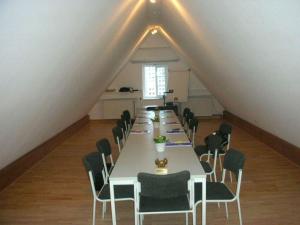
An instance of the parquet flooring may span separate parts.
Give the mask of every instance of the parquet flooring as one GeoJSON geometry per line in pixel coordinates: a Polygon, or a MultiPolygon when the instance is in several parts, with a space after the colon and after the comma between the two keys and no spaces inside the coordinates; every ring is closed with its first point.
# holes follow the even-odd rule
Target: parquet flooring
{"type": "MultiPolygon", "coordinates": [[[[82,157],[95,149],[95,141],[103,137],[108,137],[114,149],[114,157],[117,158],[117,148],[112,139],[111,129],[114,123],[110,122],[92,121],[67,140],[13,183],[0,193],[0,225],[13,225],[21,224],[32,225],[82,225],[91,224],[92,196],[88,179],[81,161],[82,157]]],[[[234,127],[232,138],[232,147],[240,150],[246,154],[246,160],[241,191],[241,203],[244,225],[300,225],[300,167],[296,165],[239,128],[234,127]]],[[[224,206],[219,207],[215,204],[209,204],[207,210],[207,224],[211,225],[230,224],[235,225],[239,224],[237,213],[236,203],[230,203],[229,208],[229,219],[226,221],[224,206]]],[[[170,225],[185,224],[184,215],[162,215],[160,216],[149,216],[145,217],[144,225],[170,225]]],[[[133,224],[133,204],[128,202],[117,203],[118,224],[129,225],[133,224]]],[[[203,138],[218,127],[221,120],[201,120],[196,139],[198,144],[202,143],[203,138]]],[[[101,206],[98,204],[98,211],[97,224],[107,225],[111,224],[110,209],[109,206],[105,219],[101,220],[101,206]]],[[[198,213],[202,212],[199,207],[198,213]]]]}

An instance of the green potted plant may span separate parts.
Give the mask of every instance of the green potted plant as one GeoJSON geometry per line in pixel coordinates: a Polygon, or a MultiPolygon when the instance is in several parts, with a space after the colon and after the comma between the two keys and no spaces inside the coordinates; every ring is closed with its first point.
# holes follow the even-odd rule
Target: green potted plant
{"type": "Polygon", "coordinates": [[[160,123],[160,119],[159,116],[156,116],[152,119],[151,119],[153,123],[154,128],[159,128],[160,123]]]}
{"type": "Polygon", "coordinates": [[[165,149],[165,145],[168,140],[167,140],[166,136],[161,135],[157,136],[157,137],[153,139],[155,143],[156,149],[159,152],[163,152],[165,149]]]}

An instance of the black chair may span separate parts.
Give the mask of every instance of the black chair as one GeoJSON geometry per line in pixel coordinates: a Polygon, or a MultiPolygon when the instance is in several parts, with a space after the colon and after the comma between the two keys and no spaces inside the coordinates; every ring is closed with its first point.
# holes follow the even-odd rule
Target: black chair
{"type": "Polygon", "coordinates": [[[194,117],[189,123],[188,134],[188,136],[192,142],[192,145],[194,148],[195,144],[195,135],[197,131],[198,127],[198,123],[199,123],[197,118],[194,117]]]}
{"type": "Polygon", "coordinates": [[[123,113],[125,119],[128,125],[129,130],[130,130],[134,122],[134,121],[131,117],[130,112],[128,110],[124,110],[123,113]]]}
{"type": "Polygon", "coordinates": [[[223,152],[219,152],[225,154],[226,152],[230,147],[230,143],[232,131],[232,126],[230,124],[223,122],[225,123],[220,124],[219,129],[213,132],[220,136],[222,139],[222,143],[224,150],[223,152]]]}
{"type": "MultiPolygon", "coordinates": [[[[240,197],[239,199],[242,177],[242,172],[245,162],[245,158],[244,154],[237,150],[229,149],[226,154],[224,158],[224,166],[222,176],[222,182],[206,182],[206,203],[214,203],[225,202],[226,216],[228,219],[228,210],[227,203],[230,202],[237,201],[238,210],[239,218],[240,225],[242,225],[242,219],[240,203],[240,197]],[[235,174],[237,181],[236,191],[234,194],[225,183],[226,171],[228,170],[235,174]]],[[[202,200],[202,183],[195,183],[195,208],[202,200]]]]}
{"type": "Polygon", "coordinates": [[[124,122],[125,127],[125,131],[124,138],[127,138],[128,134],[129,136],[130,129],[130,125],[129,125],[127,120],[123,114],[120,116],[120,118],[122,122],[123,124],[124,122]]]}
{"type": "Polygon", "coordinates": [[[187,132],[189,128],[189,126],[190,121],[194,118],[194,113],[191,111],[189,111],[186,116],[185,119],[185,126],[184,127],[187,132]]]}
{"type": "MultiPolygon", "coordinates": [[[[212,133],[214,133],[222,138],[222,148],[220,149],[219,150],[218,154],[220,170],[222,170],[222,162],[221,157],[225,157],[223,156],[227,153],[226,152],[230,147],[231,135],[232,131],[232,127],[230,124],[226,123],[222,123],[219,127],[219,129],[214,132],[212,133]]],[[[232,176],[230,172],[230,177],[232,182],[232,176]]],[[[205,140],[207,138],[206,136],[205,140]]]]}
{"type": "Polygon", "coordinates": [[[98,150],[101,155],[103,164],[104,164],[104,167],[107,178],[108,177],[112,170],[114,166],[114,162],[112,156],[111,146],[108,140],[109,139],[104,138],[96,142],[96,146],[98,150]],[[107,159],[109,159],[109,162],[107,162],[107,159]]]}
{"type": "Polygon", "coordinates": [[[123,142],[124,138],[122,130],[120,127],[116,126],[117,127],[112,128],[112,131],[115,143],[118,145],[119,154],[120,153],[122,148],[123,148],[124,143],[123,142]]]}
{"type": "Polygon", "coordinates": [[[121,128],[124,138],[125,142],[126,140],[127,129],[126,126],[126,121],[124,120],[119,119],[116,121],[116,125],[121,128]]]}
{"type": "Polygon", "coordinates": [[[222,146],[221,147],[222,141],[222,140],[219,136],[211,134],[211,135],[208,136],[206,145],[199,145],[194,148],[195,152],[199,158],[201,164],[206,174],[206,175],[210,176],[210,181],[212,181],[212,175],[214,175],[214,181],[217,181],[216,174],[216,163],[217,159],[218,151],[222,146]],[[211,167],[211,160],[210,158],[212,154],[213,156],[213,162],[211,167]],[[207,160],[205,161],[201,159],[204,157],[207,156],[207,160]]]}
{"type": "MultiPolygon", "coordinates": [[[[90,182],[93,195],[93,225],[95,225],[96,205],[97,201],[102,203],[102,215],[103,219],[106,209],[106,202],[110,202],[110,192],[109,185],[107,182],[107,178],[104,170],[104,166],[101,159],[101,154],[98,152],[93,152],[83,157],[83,163],[88,174],[90,182]]],[[[115,200],[118,201],[134,200],[134,190],[133,185],[121,185],[114,187],[115,196],[115,200]]]]}
{"type": "Polygon", "coordinates": [[[190,204],[189,189],[190,171],[182,171],[182,172],[165,175],[159,175],[144,173],[138,173],[138,180],[139,184],[137,190],[138,191],[137,198],[137,205],[136,212],[138,215],[140,220],[142,221],[143,215],[150,214],[183,213],[187,214],[186,215],[186,224],[188,221],[188,213],[193,213],[193,209],[190,204]]]}
{"type": "Polygon", "coordinates": [[[182,115],[182,119],[181,117],[183,128],[185,125],[185,123],[187,115],[191,110],[187,107],[185,108],[184,109],[182,115]]]}

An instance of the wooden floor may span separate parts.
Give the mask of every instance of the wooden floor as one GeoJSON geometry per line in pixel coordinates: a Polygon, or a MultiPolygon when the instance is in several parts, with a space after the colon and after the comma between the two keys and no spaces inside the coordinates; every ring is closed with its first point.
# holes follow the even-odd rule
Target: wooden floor
{"type": "MultiPolygon", "coordinates": [[[[15,182],[0,193],[0,224],[14,225],[19,224],[42,225],[80,225],[91,224],[92,196],[87,176],[81,162],[82,157],[95,149],[95,141],[103,137],[108,137],[113,143],[111,131],[113,122],[102,123],[93,120],[76,134],[67,140],[41,161],[28,171],[15,182]]],[[[247,155],[241,191],[241,203],[244,225],[300,225],[300,168],[239,128],[234,127],[232,138],[232,147],[239,149],[247,155]]],[[[230,224],[234,225],[238,223],[236,203],[230,203],[229,208],[229,219],[226,221],[224,206],[219,207],[215,204],[208,205],[207,212],[207,224],[211,225],[230,224]]],[[[171,225],[184,224],[184,215],[165,215],[161,216],[146,216],[144,225],[171,225]]],[[[133,204],[128,202],[117,203],[118,224],[133,225],[133,204]]],[[[196,143],[201,143],[204,137],[219,126],[220,120],[201,120],[196,143]]],[[[100,217],[101,208],[99,204],[98,211],[97,224],[111,225],[110,208],[103,221],[100,217]]],[[[113,145],[115,154],[117,151],[117,146],[113,145]]]]}

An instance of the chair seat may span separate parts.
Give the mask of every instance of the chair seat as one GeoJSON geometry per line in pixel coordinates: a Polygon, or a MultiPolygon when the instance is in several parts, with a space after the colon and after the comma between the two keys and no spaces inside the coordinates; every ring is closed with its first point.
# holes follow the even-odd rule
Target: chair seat
{"type": "MultiPolygon", "coordinates": [[[[115,199],[121,199],[130,198],[134,199],[134,186],[132,185],[116,185],[115,187],[114,185],[115,199]]],[[[109,200],[110,198],[110,189],[109,184],[105,184],[103,188],[99,194],[98,197],[103,200],[109,200]]]]}
{"type": "MultiPolygon", "coordinates": [[[[234,198],[235,197],[225,184],[224,184],[220,182],[207,182],[206,185],[206,190],[207,194],[206,199],[209,200],[230,200],[234,198]]],[[[202,184],[200,183],[196,183],[195,186],[195,202],[201,201],[202,199],[202,184]]]]}
{"type": "MultiPolygon", "coordinates": [[[[199,157],[204,154],[208,154],[208,147],[205,145],[199,145],[197,146],[196,146],[194,150],[195,152],[199,157]]],[[[218,155],[223,155],[227,152],[223,149],[218,149],[218,155]]],[[[211,151],[211,156],[214,156],[214,151],[211,151]]]]}
{"type": "Polygon", "coordinates": [[[195,147],[194,150],[195,152],[199,157],[203,154],[207,154],[208,153],[208,149],[206,145],[199,145],[195,147]]]}
{"type": "Polygon", "coordinates": [[[212,169],[209,163],[205,161],[200,161],[200,163],[202,166],[206,174],[207,173],[211,173],[212,171],[212,169]]]}
{"type": "Polygon", "coordinates": [[[186,196],[182,196],[175,198],[157,198],[141,196],[140,199],[140,207],[139,211],[142,212],[152,212],[171,211],[183,211],[188,210],[190,209],[189,204],[188,197],[186,196]]]}

